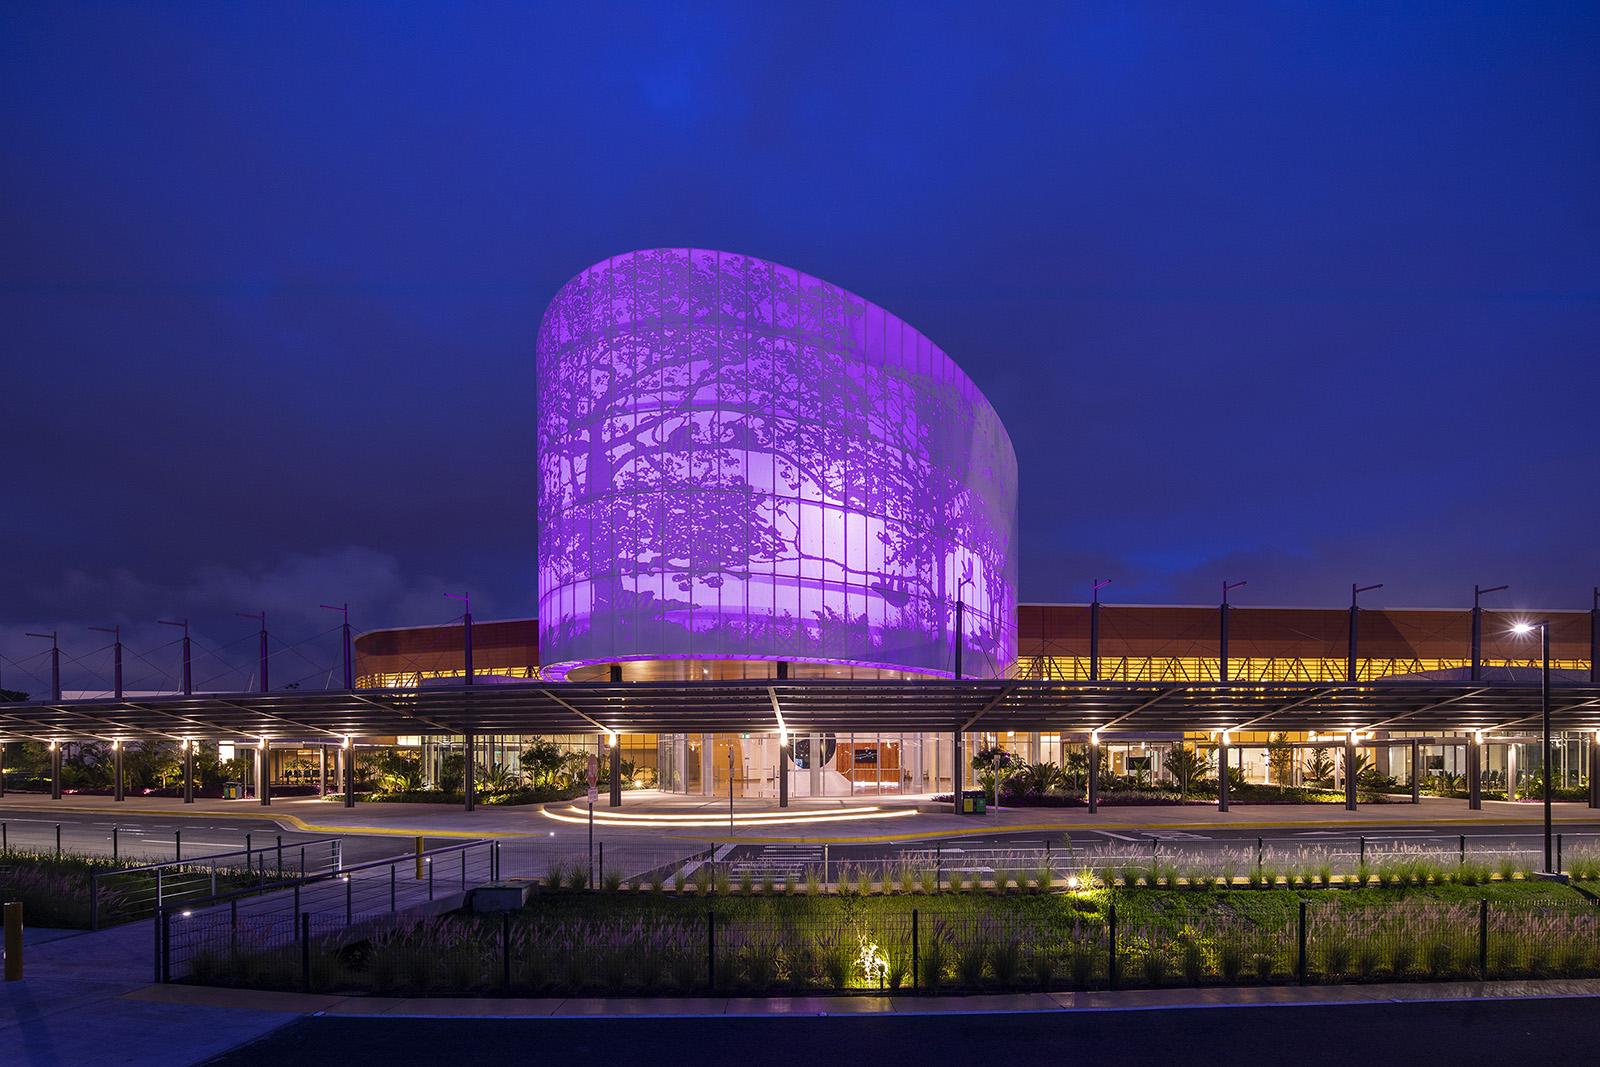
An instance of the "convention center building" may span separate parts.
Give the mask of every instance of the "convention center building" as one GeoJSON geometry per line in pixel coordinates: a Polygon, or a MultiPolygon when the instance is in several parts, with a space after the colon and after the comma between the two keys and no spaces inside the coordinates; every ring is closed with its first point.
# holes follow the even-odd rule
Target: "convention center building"
{"type": "MultiPolygon", "coordinates": [[[[1483,609],[1415,610],[1230,606],[1169,606],[1018,603],[1017,461],[996,410],[948,355],[899,317],[828,282],[752,257],[695,249],[653,249],[616,256],[585,270],[560,290],[544,316],[537,342],[538,617],[368,631],[354,640],[357,689],[460,686],[470,666],[472,683],[648,683],[773,679],[1018,679],[1147,682],[1368,682],[1380,679],[1533,680],[1541,664],[1539,641],[1515,630],[1527,618],[1483,609]]],[[[623,735],[618,741],[641,783],[690,794],[777,796],[782,773],[792,797],[942,793],[953,786],[954,733],[797,734],[780,760],[778,733],[623,735]]],[[[1592,682],[1592,614],[1548,612],[1553,668],[1574,682],[1592,682]]],[[[1176,733],[1118,736],[1110,746],[1112,773],[1158,776],[1176,733]]],[[[1032,762],[1062,760],[1064,748],[1087,740],[1071,733],[998,733],[970,742],[1001,746],[1032,762]]],[[[1241,732],[1230,755],[1246,779],[1267,778],[1266,735],[1241,732]]],[[[473,758],[515,770],[524,736],[479,736],[473,758]]],[[[1434,737],[1423,753],[1426,768],[1455,770],[1461,748],[1434,737]]],[[[434,767],[460,738],[400,737],[434,767]]],[[[1515,778],[1517,745],[1509,742],[1488,755],[1515,778]]],[[[1402,778],[1408,747],[1374,749],[1402,778]]],[[[597,744],[591,734],[559,738],[575,750],[597,744]]]]}

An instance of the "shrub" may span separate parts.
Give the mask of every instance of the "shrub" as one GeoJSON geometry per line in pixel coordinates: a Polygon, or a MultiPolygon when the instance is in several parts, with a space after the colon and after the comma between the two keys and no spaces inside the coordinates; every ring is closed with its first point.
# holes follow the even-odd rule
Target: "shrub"
{"type": "Polygon", "coordinates": [[[1008,940],[996,944],[991,947],[989,955],[989,964],[995,979],[1002,986],[1013,985],[1021,968],[1021,946],[1016,940],[1008,940]]]}
{"type": "Polygon", "coordinates": [[[923,868],[918,874],[919,887],[922,893],[930,895],[937,893],[938,889],[938,871],[933,868],[923,868]]]}
{"type": "Polygon", "coordinates": [[[602,888],[607,892],[614,893],[620,890],[622,882],[622,875],[619,870],[614,869],[602,873],[602,888]]]}
{"type": "Polygon", "coordinates": [[[956,966],[957,979],[964,988],[976,988],[982,980],[987,953],[981,944],[970,944],[960,948],[957,953],[956,966]]]}
{"type": "Polygon", "coordinates": [[[731,891],[731,874],[726,866],[714,867],[713,873],[714,889],[720,895],[727,896],[731,891]]]}
{"type": "Polygon", "coordinates": [[[747,866],[741,873],[739,884],[739,892],[741,895],[748,896],[754,892],[754,879],[752,871],[747,866]]]}
{"type": "Polygon", "coordinates": [[[545,888],[552,891],[559,890],[564,882],[565,872],[564,864],[558,859],[553,859],[548,862],[544,879],[545,888]]]}
{"type": "Polygon", "coordinates": [[[713,884],[713,872],[709,863],[702,863],[694,872],[692,880],[698,895],[703,896],[707,895],[711,892],[713,884]]]}

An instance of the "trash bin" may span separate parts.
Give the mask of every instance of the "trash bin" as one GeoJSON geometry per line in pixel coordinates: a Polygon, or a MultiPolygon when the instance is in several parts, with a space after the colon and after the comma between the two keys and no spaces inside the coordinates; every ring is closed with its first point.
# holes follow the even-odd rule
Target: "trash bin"
{"type": "Polygon", "coordinates": [[[986,811],[986,791],[981,790],[963,790],[960,795],[961,799],[960,813],[974,815],[984,815],[986,811]]]}
{"type": "Polygon", "coordinates": [[[225,783],[223,789],[224,799],[241,799],[243,795],[243,786],[241,782],[230,781],[225,783]]]}

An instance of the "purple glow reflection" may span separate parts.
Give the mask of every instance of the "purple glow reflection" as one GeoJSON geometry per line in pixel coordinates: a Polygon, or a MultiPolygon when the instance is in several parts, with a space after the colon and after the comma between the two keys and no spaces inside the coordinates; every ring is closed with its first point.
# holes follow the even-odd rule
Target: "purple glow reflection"
{"type": "Polygon", "coordinates": [[[561,289],[545,315],[538,342],[540,655],[556,678],[578,663],[647,658],[830,660],[944,675],[954,671],[956,600],[964,603],[963,674],[976,676],[1005,674],[1016,657],[1016,465],[1009,439],[989,403],[944,353],[896,317],[832,285],[762,260],[703,250],[667,249],[631,253],[591,267],[561,289]]]}

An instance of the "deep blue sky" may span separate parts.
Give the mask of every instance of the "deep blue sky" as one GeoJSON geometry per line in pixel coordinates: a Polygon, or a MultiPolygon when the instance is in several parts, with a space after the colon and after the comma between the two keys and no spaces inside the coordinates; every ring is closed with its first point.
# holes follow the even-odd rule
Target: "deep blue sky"
{"type": "MultiPolygon", "coordinates": [[[[86,4],[0,3],[0,488],[0,685],[40,692],[46,643],[21,634],[61,629],[73,688],[108,662],[96,624],[125,626],[131,685],[169,685],[175,633],[152,620],[190,616],[203,643],[247,660],[255,610],[291,645],[339,621],[317,604],[351,602],[358,628],[445,621],[458,611],[441,593],[471,589],[479,619],[534,611],[533,347],[541,312],[560,284],[596,259],[638,247],[694,245],[748,253],[806,270],[892,309],[945,347],[997,406],[1021,458],[1023,599],[1085,600],[1091,578],[1111,578],[1110,602],[1214,602],[1222,579],[1249,581],[1236,603],[1343,605],[1351,582],[1385,582],[1371,606],[1466,606],[1473,583],[1513,585],[1495,605],[1586,609],[1600,573],[1597,425],[1600,409],[1600,24],[1595,4],[1208,3],[717,5],[86,4]]],[[[273,681],[324,684],[334,647],[325,637],[276,658],[273,681]]],[[[245,683],[212,663],[208,688],[245,683]]]]}

